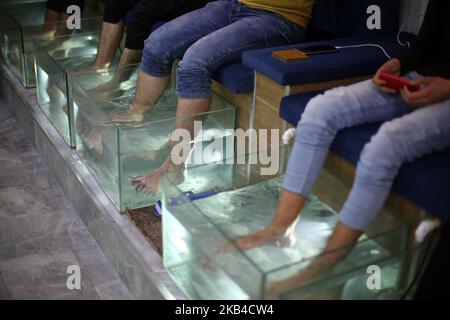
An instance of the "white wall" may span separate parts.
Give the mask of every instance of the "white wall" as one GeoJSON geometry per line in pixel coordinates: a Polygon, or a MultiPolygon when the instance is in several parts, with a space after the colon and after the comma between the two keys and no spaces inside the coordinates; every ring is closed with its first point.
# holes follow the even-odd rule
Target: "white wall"
{"type": "Polygon", "coordinates": [[[420,29],[421,24],[423,21],[423,16],[425,15],[428,3],[429,0],[402,0],[401,17],[400,16],[401,23],[404,27],[403,31],[414,33],[417,33],[420,29]]]}

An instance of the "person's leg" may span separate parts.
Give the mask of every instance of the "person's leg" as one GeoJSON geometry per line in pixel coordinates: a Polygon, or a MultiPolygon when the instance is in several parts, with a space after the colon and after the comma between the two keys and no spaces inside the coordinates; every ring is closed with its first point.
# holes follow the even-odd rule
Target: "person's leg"
{"type": "Polygon", "coordinates": [[[45,36],[52,37],[56,31],[58,23],[64,20],[63,14],[65,11],[65,5],[64,1],[56,0],[47,0],[46,5],[46,9],[44,21],[43,35],[45,36]]]}
{"type": "Polygon", "coordinates": [[[276,15],[262,10],[236,9],[238,13],[232,16],[233,23],[202,38],[188,49],[181,62],[177,72],[177,91],[180,98],[178,107],[183,109],[185,104],[192,104],[187,100],[200,99],[210,99],[212,78],[213,73],[222,66],[240,60],[243,52],[248,50],[293,43],[297,43],[303,40],[305,33],[304,29],[291,23],[276,15]],[[239,17],[245,13],[238,11],[251,11],[254,15],[239,17]]]}
{"type": "Polygon", "coordinates": [[[119,62],[119,66],[133,63],[137,63],[140,61],[145,40],[149,37],[152,28],[155,23],[169,20],[169,17],[165,13],[164,0],[142,0],[134,7],[132,16],[127,27],[127,33],[125,41],[125,47],[119,62]]]}
{"type": "Polygon", "coordinates": [[[442,103],[416,110],[404,116],[385,123],[379,131],[365,147],[358,165],[354,185],[340,214],[340,219],[322,254],[312,262],[309,267],[290,278],[273,284],[270,290],[274,295],[294,287],[299,283],[304,282],[328,272],[339,262],[346,258],[363,232],[381,209],[391,189],[392,184],[399,170],[404,163],[412,161],[429,153],[444,150],[450,147],[450,100],[442,103]]]}
{"type": "Polygon", "coordinates": [[[132,122],[142,120],[145,112],[157,102],[167,87],[173,62],[177,59],[182,57],[188,48],[199,39],[210,33],[223,27],[229,24],[229,11],[230,2],[226,0],[221,0],[210,3],[205,7],[187,14],[175,19],[161,27],[151,34],[149,38],[145,41],[136,93],[133,103],[125,113],[113,116],[112,120],[118,122],[132,122]]]}
{"type": "Polygon", "coordinates": [[[295,222],[309,195],[311,189],[319,174],[328,151],[338,131],[344,128],[370,122],[384,121],[398,117],[413,110],[406,105],[400,95],[391,95],[382,93],[375,84],[369,80],[351,86],[336,88],[316,97],[310,101],[298,124],[296,138],[289,161],[283,184],[283,189],[278,207],[272,222],[267,228],[253,235],[239,238],[235,241],[238,246],[245,249],[257,246],[268,241],[278,240],[284,237],[289,237],[289,227],[295,222]]]}
{"type": "Polygon", "coordinates": [[[123,32],[124,25],[123,20],[126,15],[138,2],[138,0],[123,1],[121,0],[109,0],[106,4],[104,15],[97,56],[93,68],[108,66],[112,61],[119,47],[123,32]]]}
{"type": "MultiPolygon", "coordinates": [[[[108,83],[97,88],[98,91],[108,90],[112,87],[116,87],[122,82],[128,80],[132,73],[129,71],[132,69],[122,67],[131,64],[138,63],[141,59],[145,40],[149,37],[151,30],[155,23],[162,21],[172,20],[173,19],[174,4],[176,0],[141,0],[133,7],[131,18],[127,27],[127,33],[125,41],[125,47],[120,57],[117,70],[112,80],[108,83]]],[[[145,77],[141,82],[145,82],[145,77]]],[[[163,85],[165,90],[165,82],[163,85]]]]}
{"type": "Polygon", "coordinates": [[[340,227],[335,229],[335,233],[326,247],[325,251],[330,251],[336,248],[356,241],[360,233],[366,229],[380,211],[391,189],[394,180],[403,164],[410,162],[432,152],[442,151],[450,147],[450,100],[445,102],[415,110],[415,111],[400,118],[385,123],[378,132],[364,148],[357,169],[355,181],[349,196],[345,203],[340,215],[340,227]],[[350,231],[342,232],[343,229],[350,229],[350,231]]]}
{"type": "Polygon", "coordinates": [[[364,148],[358,165],[354,185],[340,213],[340,220],[324,250],[326,259],[318,259],[315,265],[327,269],[331,268],[338,262],[344,259],[351,250],[351,245],[355,243],[362,233],[375,218],[382,208],[391,189],[394,180],[403,165],[427,154],[445,150],[450,147],[450,100],[435,105],[418,109],[413,112],[383,124],[379,131],[364,148]],[[348,246],[347,250],[335,250],[348,246]]]}
{"type": "Polygon", "coordinates": [[[397,175],[399,170],[404,163],[410,162],[429,153],[443,150],[450,147],[450,100],[442,103],[418,109],[412,113],[384,124],[379,131],[364,148],[357,169],[355,181],[351,192],[341,212],[341,221],[352,229],[359,230],[365,230],[381,209],[390,191],[394,179],[397,175]]]}
{"type": "Polygon", "coordinates": [[[42,35],[49,37],[54,37],[57,31],[60,35],[68,34],[72,31],[68,29],[63,25],[59,28],[57,27],[61,25],[61,22],[66,21],[70,17],[67,13],[67,8],[72,5],[77,5],[83,12],[84,8],[85,2],[84,0],[47,0],[46,5],[46,11],[44,21],[44,25],[42,35]]]}
{"type": "Polygon", "coordinates": [[[124,27],[121,19],[118,23],[113,23],[103,22],[100,36],[99,41],[97,56],[92,68],[99,68],[108,67],[111,63],[119,47],[123,32],[124,27]]]}
{"type": "MultiPolygon", "coordinates": [[[[140,61],[145,40],[149,37],[152,27],[157,23],[163,21],[169,21],[189,12],[201,8],[206,4],[207,0],[186,1],[188,0],[141,0],[135,7],[133,16],[127,28],[128,32],[125,41],[125,47],[119,62],[119,67],[125,65],[139,62],[140,61]]],[[[125,74],[121,74],[120,79],[122,79],[128,75],[125,74]]],[[[117,70],[120,72],[120,68],[117,70]]]]}
{"type": "MultiPolygon", "coordinates": [[[[211,96],[211,85],[213,73],[223,65],[240,60],[242,53],[246,50],[300,42],[304,35],[304,29],[289,22],[277,15],[261,10],[250,9],[236,2],[232,2],[233,8],[231,19],[232,23],[200,39],[187,50],[177,71],[177,90],[178,94],[177,113],[178,118],[175,128],[188,129],[193,136],[193,122],[199,118],[192,115],[208,112],[211,96]]],[[[161,178],[165,172],[176,168],[169,156],[162,166],[147,176],[133,179],[132,183],[138,191],[143,191],[153,193],[158,190],[161,178]]]]}
{"type": "MultiPolygon", "coordinates": [[[[128,80],[133,73],[131,68],[123,67],[131,64],[138,63],[141,59],[145,40],[148,38],[154,25],[159,22],[164,21],[169,21],[188,12],[201,7],[199,3],[205,4],[206,0],[189,1],[185,0],[141,0],[133,7],[131,17],[127,27],[127,33],[125,41],[125,46],[120,57],[119,63],[113,78],[108,82],[92,89],[97,92],[109,92],[113,91],[117,94],[121,94],[118,90],[114,91],[121,83],[128,80]]],[[[113,56],[110,56],[109,61],[111,61],[113,56]]],[[[115,50],[109,54],[115,54],[115,50]]],[[[134,120],[133,116],[130,120],[134,120]]]]}

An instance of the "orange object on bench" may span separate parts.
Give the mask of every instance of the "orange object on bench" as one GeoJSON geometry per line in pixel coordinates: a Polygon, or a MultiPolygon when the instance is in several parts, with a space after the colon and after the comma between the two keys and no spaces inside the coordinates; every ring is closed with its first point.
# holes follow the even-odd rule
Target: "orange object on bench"
{"type": "Polygon", "coordinates": [[[296,49],[288,49],[290,50],[285,50],[273,51],[272,54],[273,57],[284,62],[289,63],[295,62],[304,61],[308,60],[309,56],[296,49]]]}

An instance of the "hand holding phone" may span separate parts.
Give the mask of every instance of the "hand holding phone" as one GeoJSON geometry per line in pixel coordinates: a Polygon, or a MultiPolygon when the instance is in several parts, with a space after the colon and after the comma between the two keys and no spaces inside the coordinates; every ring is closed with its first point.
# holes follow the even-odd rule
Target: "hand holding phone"
{"type": "Polygon", "coordinates": [[[420,90],[420,86],[418,85],[411,85],[409,80],[399,77],[396,76],[383,71],[381,71],[380,74],[379,78],[382,80],[386,82],[386,86],[391,89],[395,90],[395,92],[400,93],[406,86],[411,92],[415,92],[420,90]]]}

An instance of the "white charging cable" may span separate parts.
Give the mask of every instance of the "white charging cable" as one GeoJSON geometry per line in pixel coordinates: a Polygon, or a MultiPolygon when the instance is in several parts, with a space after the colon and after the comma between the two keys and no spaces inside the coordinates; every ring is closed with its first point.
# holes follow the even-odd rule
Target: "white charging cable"
{"type": "MultiPolygon", "coordinates": [[[[335,48],[340,49],[355,48],[364,47],[375,47],[380,49],[388,59],[392,59],[392,58],[382,46],[380,45],[370,43],[368,44],[363,44],[348,46],[340,46],[335,48]]],[[[400,36],[406,26],[412,18],[408,18],[402,25],[399,30],[397,34],[397,40],[400,46],[406,46],[411,49],[411,45],[409,41],[403,42],[401,41],[400,36]]],[[[420,15],[416,17],[418,18],[422,18],[426,15],[420,15]]]]}
{"type": "Polygon", "coordinates": [[[408,41],[404,42],[404,43],[400,40],[400,36],[402,32],[403,29],[409,21],[411,19],[409,19],[403,23],[398,33],[397,34],[397,40],[401,47],[402,46],[408,46],[406,47],[411,48],[410,42],[408,41]]]}
{"type": "MultiPolygon", "coordinates": [[[[400,28],[399,32],[397,34],[397,40],[400,45],[404,47],[404,46],[408,46],[406,47],[411,48],[411,45],[409,41],[403,42],[401,41],[400,36],[403,31],[403,30],[408,23],[412,20],[412,16],[411,18],[409,18],[404,22],[400,28]]],[[[415,16],[420,19],[421,18],[425,17],[425,14],[423,14],[421,15],[415,16]]]]}
{"type": "Polygon", "coordinates": [[[380,49],[388,59],[392,59],[392,58],[387,52],[381,45],[373,44],[359,44],[361,45],[343,46],[335,47],[338,49],[356,48],[363,47],[375,47],[380,49]]]}

